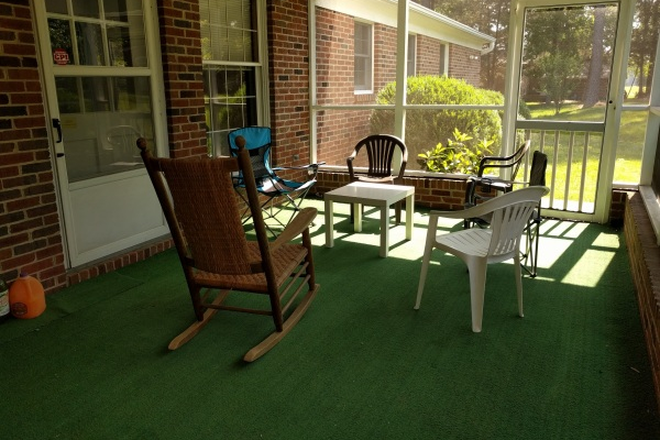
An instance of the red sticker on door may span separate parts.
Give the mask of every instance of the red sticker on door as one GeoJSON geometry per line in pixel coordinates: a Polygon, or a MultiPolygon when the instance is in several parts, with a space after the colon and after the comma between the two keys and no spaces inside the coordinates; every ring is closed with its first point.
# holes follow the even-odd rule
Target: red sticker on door
{"type": "Polygon", "coordinates": [[[67,65],[69,62],[69,55],[66,50],[62,49],[55,49],[53,53],[53,59],[56,64],[61,65],[67,65]]]}

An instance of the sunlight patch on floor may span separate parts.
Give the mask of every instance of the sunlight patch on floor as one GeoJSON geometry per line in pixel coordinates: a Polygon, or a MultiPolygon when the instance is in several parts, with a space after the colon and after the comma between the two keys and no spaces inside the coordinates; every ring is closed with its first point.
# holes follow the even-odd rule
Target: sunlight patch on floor
{"type": "Polygon", "coordinates": [[[619,236],[617,234],[609,233],[601,233],[593,242],[593,247],[598,247],[614,249],[619,249],[621,245],[619,236]]]}
{"type": "Polygon", "coordinates": [[[563,283],[588,287],[596,287],[599,283],[603,275],[609,266],[615,255],[615,251],[591,250],[587,250],[572,267],[567,274],[561,281],[563,283]],[[585,267],[590,269],[585,272],[585,267]]]}
{"type": "Polygon", "coordinates": [[[588,223],[583,223],[555,220],[544,220],[541,226],[541,232],[542,236],[553,237],[559,237],[567,239],[576,239],[585,231],[588,226],[588,223]]]}

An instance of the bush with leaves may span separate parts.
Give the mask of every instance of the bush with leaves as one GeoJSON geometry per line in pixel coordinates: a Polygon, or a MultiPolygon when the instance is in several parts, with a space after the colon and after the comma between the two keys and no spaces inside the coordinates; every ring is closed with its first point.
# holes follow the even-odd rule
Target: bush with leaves
{"type": "Polygon", "coordinates": [[[493,140],[484,140],[473,142],[474,138],[455,129],[453,135],[453,139],[448,138],[446,145],[439,143],[433,148],[423,153],[419,153],[417,161],[425,170],[436,172],[459,174],[477,174],[479,163],[482,157],[492,152],[490,148],[493,143],[493,140]]]}
{"type": "MultiPolygon", "coordinates": [[[[489,142],[497,152],[501,144],[502,129],[501,116],[497,110],[459,110],[416,109],[406,111],[406,144],[411,152],[416,153],[435,149],[437,144],[451,138],[455,130],[471,137],[489,142]]],[[[503,97],[501,93],[477,88],[460,79],[437,76],[419,76],[407,78],[407,104],[480,104],[484,105],[503,104],[503,97]]],[[[394,133],[394,111],[375,109],[371,115],[371,133],[394,133]]],[[[396,84],[393,82],[386,85],[378,94],[376,100],[378,104],[388,105],[394,104],[396,84]]]]}

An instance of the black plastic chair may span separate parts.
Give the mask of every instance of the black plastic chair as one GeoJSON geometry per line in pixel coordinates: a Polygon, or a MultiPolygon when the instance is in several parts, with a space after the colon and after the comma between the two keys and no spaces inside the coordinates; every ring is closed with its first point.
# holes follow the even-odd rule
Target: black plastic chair
{"type": "MultiPolygon", "coordinates": [[[[526,240],[525,249],[521,255],[521,264],[524,270],[528,273],[530,277],[537,277],[538,255],[540,232],[540,226],[542,221],[541,210],[541,202],[539,202],[537,209],[534,211],[525,230],[526,240]]],[[[535,151],[533,154],[528,183],[529,186],[546,186],[546,174],[548,159],[547,155],[539,151],[535,151]]]]}
{"type": "MultiPolygon", "coordinates": [[[[403,185],[403,179],[408,158],[408,152],[405,143],[399,138],[393,135],[387,134],[378,134],[368,136],[360,140],[356,145],[353,152],[347,159],[347,163],[349,174],[350,182],[358,181],[374,183],[393,184],[403,185]],[[368,164],[368,170],[364,173],[360,173],[354,170],[354,162],[360,151],[366,151],[368,164]],[[401,153],[401,164],[398,173],[393,174],[393,160],[398,149],[401,153]]],[[[400,223],[401,213],[401,202],[395,204],[396,224],[400,223]]],[[[353,209],[351,209],[351,222],[353,219],[353,209]]]]}
{"type": "MultiPolygon", "coordinates": [[[[464,207],[467,208],[474,206],[480,202],[496,196],[500,193],[506,193],[511,191],[522,162],[530,147],[531,141],[527,139],[512,155],[506,156],[486,156],[481,159],[477,175],[469,177],[466,182],[466,189],[464,203],[464,207]],[[486,174],[486,170],[493,169],[499,170],[510,168],[509,179],[503,179],[497,176],[486,174]],[[488,195],[495,192],[494,196],[488,195]]],[[[488,224],[487,220],[475,218],[476,219],[465,219],[464,224],[464,228],[469,228],[474,225],[488,224]]]]}

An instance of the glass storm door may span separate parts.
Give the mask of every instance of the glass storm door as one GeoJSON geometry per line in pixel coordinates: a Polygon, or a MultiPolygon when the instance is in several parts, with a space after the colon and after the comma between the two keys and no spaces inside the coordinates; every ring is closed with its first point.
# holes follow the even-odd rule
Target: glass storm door
{"type": "Polygon", "coordinates": [[[152,38],[147,31],[149,9],[142,0],[47,0],[43,2],[35,2],[39,27],[40,45],[52,132],[53,152],[56,158],[56,169],[64,221],[69,266],[75,267],[126,249],[167,233],[160,208],[139,155],[135,142],[138,137],[145,137],[151,146],[155,146],[156,133],[154,117],[156,101],[153,83],[156,76],[151,64],[148,42],[152,38]]]}
{"type": "Polygon", "coordinates": [[[510,86],[518,92],[518,102],[523,102],[531,111],[531,116],[514,118],[516,137],[532,138],[532,151],[541,150],[549,156],[549,166],[546,181],[552,192],[543,200],[546,207],[555,211],[556,216],[602,222],[607,218],[606,208],[609,204],[613,167],[611,160],[616,147],[617,119],[620,115],[621,98],[619,76],[616,65],[621,67],[624,50],[617,36],[619,24],[620,6],[618,2],[587,3],[581,2],[521,0],[516,8],[515,33],[518,40],[514,46],[522,51],[509,60],[519,68],[516,84],[510,86]]]}

